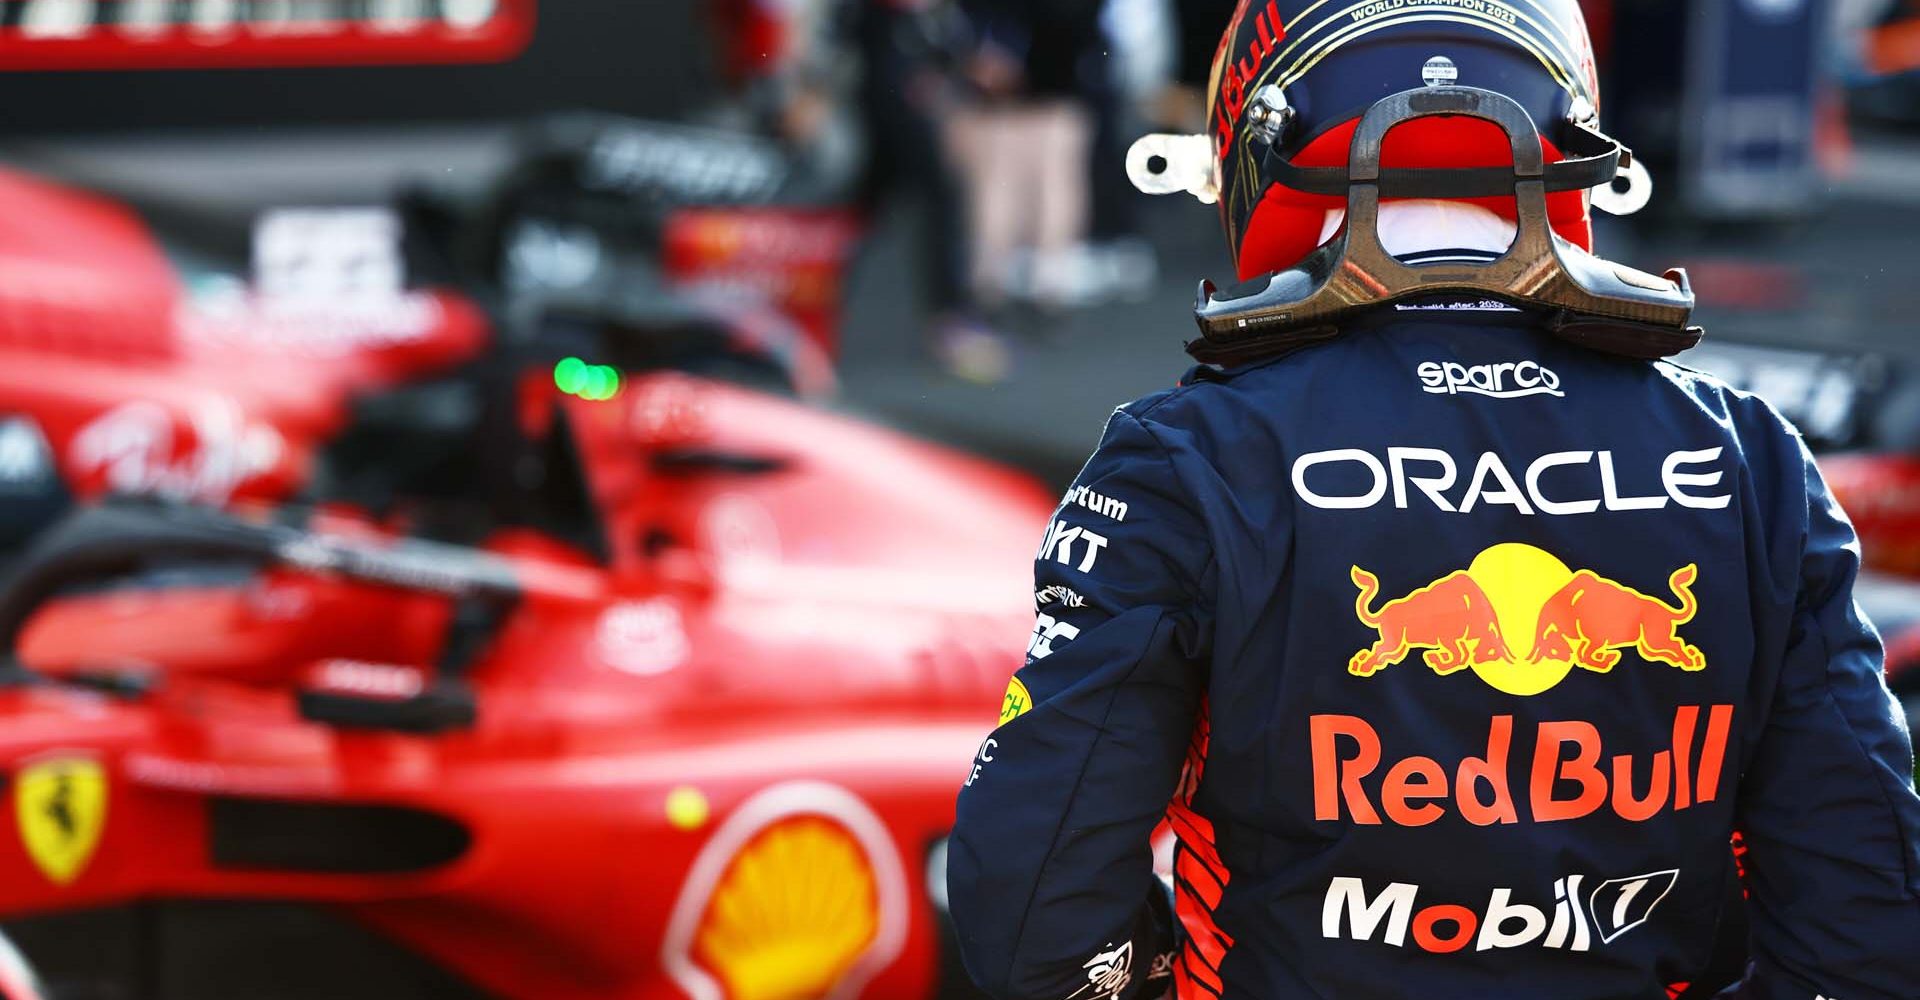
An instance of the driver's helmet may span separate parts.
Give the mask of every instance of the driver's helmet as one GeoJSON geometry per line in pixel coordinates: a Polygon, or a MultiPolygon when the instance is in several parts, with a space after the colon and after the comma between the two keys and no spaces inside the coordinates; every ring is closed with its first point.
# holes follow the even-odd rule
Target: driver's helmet
{"type": "MultiPolygon", "coordinates": [[[[1489,89],[1514,99],[1537,125],[1548,164],[1562,160],[1576,121],[1597,129],[1599,95],[1590,38],[1578,0],[1377,0],[1371,3],[1312,0],[1241,0],[1215,58],[1209,88],[1209,125],[1218,173],[1213,182],[1237,269],[1242,280],[1291,267],[1320,245],[1343,199],[1291,189],[1269,180],[1262,166],[1270,146],[1299,167],[1345,167],[1351,138],[1360,117],[1378,100],[1414,87],[1452,85],[1489,89]]],[[[1512,161],[1510,140],[1495,124],[1467,117],[1426,117],[1399,126],[1384,141],[1383,168],[1506,167],[1512,161]]],[[[1571,189],[1548,196],[1550,221],[1560,237],[1591,251],[1588,191],[1571,189]]],[[[1513,218],[1512,197],[1463,199],[1513,218]]]]}

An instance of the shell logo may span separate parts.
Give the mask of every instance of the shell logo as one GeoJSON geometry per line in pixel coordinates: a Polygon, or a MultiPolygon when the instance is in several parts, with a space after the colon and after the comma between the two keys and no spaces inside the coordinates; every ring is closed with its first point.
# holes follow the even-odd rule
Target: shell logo
{"type": "Polygon", "coordinates": [[[717,831],[698,856],[672,913],[662,953],[667,973],[693,1000],[850,1000],[899,955],[906,937],[908,913],[905,874],[885,825],[867,805],[846,789],[818,782],[793,782],[769,788],[745,802],[717,831]]]}

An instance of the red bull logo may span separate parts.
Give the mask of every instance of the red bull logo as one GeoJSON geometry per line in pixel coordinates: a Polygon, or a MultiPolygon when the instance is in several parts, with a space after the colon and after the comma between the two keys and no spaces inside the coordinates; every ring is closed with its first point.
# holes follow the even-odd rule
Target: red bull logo
{"type": "Polygon", "coordinates": [[[1597,673],[1610,672],[1629,648],[1646,661],[1695,672],[1706,668],[1705,654],[1679,636],[1679,628],[1693,620],[1699,607],[1691,589],[1699,573],[1693,564],[1676,569],[1667,580],[1676,604],[1651,596],[1588,570],[1573,571],[1553,555],[1530,545],[1509,542],[1482,551],[1469,566],[1373,609],[1381,588],[1377,577],[1356,565],[1351,570],[1359,621],[1378,632],[1378,641],[1349,658],[1348,672],[1366,678],[1401,662],[1418,648],[1427,667],[1444,676],[1469,669],[1495,689],[1522,697],[1538,694],[1559,684],[1576,666],[1597,673]],[[1526,648],[1517,648],[1517,638],[1525,636],[1526,648]]]}
{"type": "Polygon", "coordinates": [[[1425,826],[1453,813],[1476,826],[1577,820],[1601,812],[1635,823],[1716,800],[1722,787],[1734,719],[1734,705],[1679,705],[1673,713],[1670,743],[1648,754],[1642,745],[1618,753],[1595,724],[1581,720],[1540,721],[1524,729],[1511,714],[1490,718],[1484,755],[1446,761],[1422,755],[1396,756],[1391,729],[1384,735],[1363,717],[1340,714],[1311,715],[1308,735],[1316,819],[1367,825],[1425,826]]]}

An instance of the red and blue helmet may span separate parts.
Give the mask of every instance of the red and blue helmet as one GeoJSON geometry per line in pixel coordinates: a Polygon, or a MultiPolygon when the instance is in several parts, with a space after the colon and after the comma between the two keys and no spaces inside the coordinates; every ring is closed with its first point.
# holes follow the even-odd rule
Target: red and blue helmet
{"type": "MultiPolygon", "coordinates": [[[[1272,153],[1296,167],[1345,167],[1353,131],[1361,116],[1380,99],[1420,86],[1456,85],[1495,91],[1517,101],[1534,120],[1549,164],[1569,158],[1581,139],[1576,130],[1597,128],[1599,97],[1591,42],[1578,0],[1241,0],[1216,57],[1209,89],[1209,125],[1217,169],[1214,186],[1239,275],[1244,279],[1293,266],[1320,244],[1330,210],[1345,208],[1343,197],[1290,189],[1267,170],[1272,153]]],[[[1467,117],[1432,117],[1408,122],[1387,135],[1381,166],[1388,169],[1503,167],[1512,163],[1510,139],[1495,125],[1467,117]]],[[[1588,191],[1568,190],[1549,195],[1549,219],[1560,236],[1591,251],[1588,191]]],[[[1512,218],[1512,197],[1464,198],[1512,218]]]]}

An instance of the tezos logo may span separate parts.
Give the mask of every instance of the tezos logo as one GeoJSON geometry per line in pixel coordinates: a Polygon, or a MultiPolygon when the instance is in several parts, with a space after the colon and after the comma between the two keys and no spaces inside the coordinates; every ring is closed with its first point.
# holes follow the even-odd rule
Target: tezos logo
{"type": "Polygon", "coordinates": [[[1322,905],[1323,938],[1381,942],[1405,948],[1409,937],[1419,950],[1441,954],[1461,951],[1471,944],[1476,951],[1528,946],[1584,952],[1611,942],[1644,923],[1674,887],[1680,872],[1674,869],[1603,881],[1584,894],[1582,874],[1554,880],[1551,909],[1512,901],[1513,890],[1495,887],[1481,910],[1446,902],[1416,906],[1421,886],[1393,881],[1373,895],[1359,877],[1332,878],[1322,905]]]}
{"type": "Polygon", "coordinates": [[[1416,374],[1427,393],[1452,394],[1468,393],[1497,398],[1513,398],[1536,395],[1565,396],[1560,389],[1561,380],[1557,374],[1533,361],[1514,362],[1468,366],[1455,362],[1425,362],[1416,367],[1416,374]]]}

